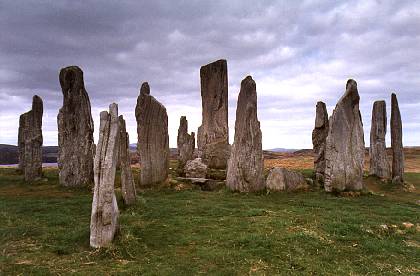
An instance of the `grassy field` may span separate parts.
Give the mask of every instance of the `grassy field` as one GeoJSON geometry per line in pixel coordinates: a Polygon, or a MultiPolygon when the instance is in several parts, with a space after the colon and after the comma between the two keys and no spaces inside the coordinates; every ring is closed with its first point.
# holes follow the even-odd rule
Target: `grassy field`
{"type": "MultiPolygon", "coordinates": [[[[17,274],[65,274],[70,273],[103,275],[124,273],[130,274],[179,275],[208,274],[226,275],[263,274],[329,274],[333,275],[350,274],[420,274],[420,219],[419,192],[407,193],[389,184],[381,184],[372,177],[365,180],[374,193],[354,198],[332,196],[319,191],[303,193],[251,194],[239,194],[226,191],[206,192],[186,185],[182,190],[169,187],[139,192],[138,204],[124,210],[118,189],[120,212],[120,232],[111,248],[95,250],[89,248],[89,227],[92,196],[89,189],[72,190],[59,187],[56,169],[45,170],[46,180],[27,185],[14,169],[0,169],[0,275],[17,274]],[[403,226],[407,222],[415,224],[410,228],[403,226]]],[[[420,190],[420,174],[410,173],[406,178],[420,190]]]]}

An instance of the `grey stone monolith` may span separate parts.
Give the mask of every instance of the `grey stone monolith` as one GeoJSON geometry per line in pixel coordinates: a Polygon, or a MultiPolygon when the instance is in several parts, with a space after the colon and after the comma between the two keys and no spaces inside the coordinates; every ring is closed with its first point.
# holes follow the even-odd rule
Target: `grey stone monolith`
{"type": "Polygon", "coordinates": [[[318,185],[324,183],[325,167],[325,157],[326,139],[328,134],[329,128],[329,124],[328,115],[325,103],[318,101],[316,107],[316,111],[315,126],[312,133],[312,138],[314,157],[314,166],[315,180],[318,185]]]}
{"type": "Polygon", "coordinates": [[[18,141],[19,163],[19,169],[23,172],[25,181],[29,181],[30,182],[38,179],[42,177],[42,146],[43,142],[42,127],[43,105],[42,99],[36,95],[33,97],[31,110],[21,115],[19,120],[18,141]]]}
{"type": "Polygon", "coordinates": [[[121,185],[122,197],[125,205],[133,205],[136,201],[136,189],[134,179],[132,174],[131,165],[130,153],[129,148],[129,135],[126,130],[126,124],[124,119],[121,114],[119,117],[119,158],[121,174],[121,185]]]}
{"type": "Polygon", "coordinates": [[[228,119],[228,85],[227,64],[226,60],[219,60],[201,67],[200,71],[201,85],[202,109],[202,124],[198,129],[197,140],[198,152],[203,161],[209,168],[216,169],[226,169],[228,159],[230,152],[229,138],[228,119]]]}
{"type": "Polygon", "coordinates": [[[105,111],[100,113],[100,119],[99,140],[96,149],[94,164],[94,191],[92,205],[90,232],[90,246],[95,248],[106,247],[111,244],[118,229],[118,220],[119,212],[116,198],[114,190],[116,169],[119,147],[119,130],[118,105],[114,103],[109,106],[109,113],[105,111]]]}
{"type": "Polygon", "coordinates": [[[188,132],[188,122],[185,116],[181,116],[180,120],[180,124],[178,130],[177,142],[178,156],[178,172],[183,175],[185,165],[188,160],[194,159],[195,139],[195,134],[193,131],[190,135],[188,132]]]}
{"type": "Polygon", "coordinates": [[[140,178],[140,186],[150,186],[164,182],[168,178],[169,158],[168,118],[166,108],[152,96],[150,94],[150,88],[147,82],[146,82],[141,85],[140,95],[138,96],[135,114],[137,122],[138,144],[138,150],[140,158],[141,169],[140,178]]]}
{"type": "Polygon", "coordinates": [[[398,102],[396,94],[392,92],[391,99],[391,123],[390,121],[391,135],[392,161],[392,181],[397,184],[400,184],[404,182],[404,156],[402,138],[402,121],[398,102]]]}
{"type": "Polygon", "coordinates": [[[362,179],[363,177],[363,169],[365,145],[362,121],[359,106],[360,97],[358,91],[356,81],[351,79],[347,81],[345,93],[338,102],[329,120],[329,130],[326,142],[326,146],[325,157],[326,161],[325,174],[325,180],[324,187],[327,192],[358,191],[362,190],[364,187],[362,179]]]}
{"type": "Polygon", "coordinates": [[[247,76],[241,83],[241,88],[238,98],[236,114],[234,141],[228,163],[226,185],[231,191],[248,192],[252,192],[261,190],[265,188],[263,173],[262,134],[260,128],[260,123],[257,116],[257,103],[256,84],[251,76],[247,76]]]}
{"type": "Polygon", "coordinates": [[[369,174],[374,175],[382,179],[389,179],[391,174],[390,173],[390,167],[387,156],[386,149],[386,143],[385,139],[387,128],[387,122],[386,105],[385,101],[375,101],[373,105],[372,114],[372,118],[370,136],[370,149],[369,147],[370,165],[369,174]]]}
{"type": "Polygon", "coordinates": [[[93,182],[93,169],[94,143],[93,136],[94,126],[91,114],[91,107],[88,94],[84,87],[83,72],[78,66],[72,66],[61,69],[59,79],[63,95],[63,105],[58,114],[58,157],[59,179],[60,184],[64,186],[71,187],[83,186],[93,182]]]}

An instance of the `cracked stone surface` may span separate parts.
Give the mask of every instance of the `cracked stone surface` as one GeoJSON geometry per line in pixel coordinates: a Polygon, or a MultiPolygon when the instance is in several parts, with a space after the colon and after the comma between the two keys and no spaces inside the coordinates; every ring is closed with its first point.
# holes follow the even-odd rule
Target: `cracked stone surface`
{"type": "Polygon", "coordinates": [[[118,228],[118,220],[119,212],[116,198],[114,190],[116,169],[119,147],[119,128],[118,105],[114,103],[109,106],[109,114],[106,110],[100,113],[100,117],[99,140],[96,149],[94,164],[94,192],[93,197],[90,230],[90,246],[96,248],[109,246],[113,240],[118,228]]]}

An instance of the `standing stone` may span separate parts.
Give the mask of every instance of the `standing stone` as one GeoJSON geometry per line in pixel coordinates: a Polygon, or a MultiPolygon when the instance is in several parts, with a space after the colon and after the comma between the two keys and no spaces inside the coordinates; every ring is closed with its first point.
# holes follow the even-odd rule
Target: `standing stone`
{"type": "Polygon", "coordinates": [[[146,82],[142,84],[135,111],[137,123],[138,143],[138,150],[140,158],[141,168],[140,185],[145,186],[150,186],[154,184],[160,183],[166,180],[168,176],[169,158],[168,118],[166,108],[152,96],[150,94],[150,89],[148,83],[146,82]]]}
{"type": "Polygon", "coordinates": [[[373,106],[372,115],[372,119],[370,137],[370,146],[369,150],[370,160],[370,168],[369,175],[375,175],[380,178],[385,179],[390,179],[390,168],[387,156],[386,149],[386,144],[385,137],[387,129],[387,124],[386,105],[385,101],[375,101],[373,106]]]}
{"type": "Polygon", "coordinates": [[[228,163],[226,185],[230,190],[242,192],[251,192],[261,190],[265,188],[263,173],[262,134],[260,128],[260,123],[257,117],[257,103],[256,84],[251,76],[247,76],[241,83],[241,88],[238,98],[236,114],[234,142],[228,163]]]}
{"type": "Polygon", "coordinates": [[[118,228],[118,220],[119,212],[116,197],[114,191],[114,187],[119,145],[119,130],[118,105],[114,103],[109,106],[109,113],[105,111],[100,113],[100,120],[99,139],[96,151],[94,163],[94,191],[92,207],[90,230],[90,246],[96,248],[108,246],[111,243],[118,228]]]}
{"type": "Polygon", "coordinates": [[[193,159],[193,157],[195,146],[195,133],[188,134],[188,121],[187,121],[185,116],[181,116],[180,121],[180,125],[178,131],[177,141],[178,155],[178,171],[182,174],[183,174],[184,168],[187,161],[193,159]]]}
{"type": "Polygon", "coordinates": [[[39,96],[35,95],[32,102],[32,110],[25,113],[20,116],[19,124],[18,139],[19,163],[19,169],[23,172],[25,181],[34,181],[42,176],[42,146],[43,142],[42,129],[43,104],[42,100],[39,96]]]}
{"type": "Polygon", "coordinates": [[[132,173],[131,168],[131,164],[129,148],[129,135],[126,130],[126,124],[124,119],[121,114],[119,117],[119,158],[121,173],[121,183],[122,195],[125,205],[131,205],[135,203],[136,199],[136,191],[135,184],[132,173]]]}
{"type": "Polygon", "coordinates": [[[390,124],[391,128],[391,143],[393,159],[392,162],[392,178],[394,183],[400,184],[404,182],[404,156],[402,140],[402,123],[401,116],[397,99],[396,94],[392,93],[391,98],[391,120],[390,124]]]}
{"type": "Polygon", "coordinates": [[[325,165],[325,155],[326,139],[328,134],[329,128],[328,114],[325,103],[318,101],[316,107],[316,112],[315,127],[312,133],[312,139],[314,155],[314,165],[315,179],[317,183],[324,183],[325,165]]]}
{"type": "Polygon", "coordinates": [[[76,66],[72,66],[61,69],[59,79],[64,98],[62,107],[59,111],[58,118],[58,155],[59,181],[61,185],[71,187],[86,185],[93,182],[93,167],[94,145],[93,135],[94,127],[91,112],[91,107],[88,95],[85,89],[82,70],[76,66]]]}
{"type": "Polygon", "coordinates": [[[358,93],[356,81],[351,79],[347,81],[345,93],[338,102],[329,121],[329,130],[326,143],[325,159],[326,157],[325,180],[324,188],[327,192],[356,191],[362,190],[364,186],[362,181],[363,171],[364,153],[365,149],[363,128],[359,105],[360,98],[358,93]]]}
{"type": "Polygon", "coordinates": [[[201,67],[200,71],[201,85],[202,109],[202,124],[198,129],[197,143],[199,155],[210,168],[217,169],[226,169],[228,159],[230,150],[229,141],[228,116],[228,87],[227,64],[226,60],[219,60],[201,67]]]}

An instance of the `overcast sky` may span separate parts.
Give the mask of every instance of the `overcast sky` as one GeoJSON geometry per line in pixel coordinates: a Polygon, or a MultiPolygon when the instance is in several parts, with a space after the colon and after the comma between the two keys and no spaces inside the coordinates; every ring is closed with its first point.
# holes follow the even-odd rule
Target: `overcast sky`
{"type": "MultiPolygon", "coordinates": [[[[33,94],[39,94],[44,102],[43,132],[45,145],[57,145],[57,114],[63,99],[58,79],[59,68],[77,64],[84,72],[85,85],[90,97],[95,128],[95,141],[98,135],[99,112],[107,109],[111,102],[119,103],[119,111],[126,119],[131,144],[137,140],[134,110],[141,83],[148,80],[153,95],[166,106],[169,118],[170,147],[175,147],[180,115],[187,115],[190,131],[196,131],[201,122],[201,104],[199,70],[201,66],[221,58],[227,59],[229,79],[229,116],[230,138],[233,139],[236,104],[241,80],[251,74],[257,84],[258,102],[258,113],[263,135],[263,148],[312,148],[311,133],[313,128],[316,102],[320,100],[326,102],[329,115],[344,91],[347,78],[353,78],[358,82],[366,145],[368,145],[372,104],[376,100],[386,100],[389,120],[391,91],[397,93],[402,115],[404,146],[420,145],[420,1],[231,1],[6,1],[0,0],[0,143],[16,144],[19,116],[30,109],[33,94]]],[[[388,128],[387,139],[389,147],[390,132],[388,128]]]]}

